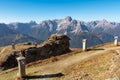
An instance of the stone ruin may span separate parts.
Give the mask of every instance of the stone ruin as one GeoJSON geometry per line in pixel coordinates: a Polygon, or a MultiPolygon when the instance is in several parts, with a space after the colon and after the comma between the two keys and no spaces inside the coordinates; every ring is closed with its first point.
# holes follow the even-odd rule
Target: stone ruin
{"type": "Polygon", "coordinates": [[[26,49],[24,49],[20,51],[15,51],[8,55],[7,56],[2,62],[0,60],[0,65],[1,69],[5,70],[11,68],[15,67],[17,66],[17,62],[16,58],[20,56],[22,56],[26,58],[26,63],[29,63],[34,61],[41,60],[48,58],[52,57],[50,56],[55,56],[59,55],[64,54],[70,51],[69,46],[70,46],[69,42],[70,38],[65,35],[59,34],[53,34],[52,36],[51,34],[51,38],[50,36],[47,41],[46,41],[41,44],[40,43],[40,47],[33,47],[26,49]]]}

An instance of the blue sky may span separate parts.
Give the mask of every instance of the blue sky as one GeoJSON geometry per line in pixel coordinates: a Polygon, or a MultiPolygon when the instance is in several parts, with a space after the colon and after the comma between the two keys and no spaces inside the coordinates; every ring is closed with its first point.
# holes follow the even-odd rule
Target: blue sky
{"type": "Polygon", "coordinates": [[[71,16],[74,19],[85,21],[87,21],[100,20],[105,19],[109,21],[113,21],[120,22],[120,0],[0,0],[0,23],[2,22],[6,23],[15,22],[28,22],[32,20],[34,20],[40,23],[40,21],[46,20],[51,19],[49,20],[64,18],[67,16],[71,16]]]}

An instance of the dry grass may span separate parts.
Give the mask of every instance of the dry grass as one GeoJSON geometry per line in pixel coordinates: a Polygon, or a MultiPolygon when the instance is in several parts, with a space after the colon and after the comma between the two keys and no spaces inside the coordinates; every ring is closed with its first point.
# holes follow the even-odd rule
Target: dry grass
{"type": "Polygon", "coordinates": [[[61,79],[65,80],[74,79],[72,80],[76,79],[81,79],[79,78],[83,79],[87,80],[86,79],[88,76],[90,80],[105,80],[105,76],[106,77],[108,73],[111,74],[109,70],[111,65],[112,65],[111,59],[116,53],[113,51],[109,51],[105,52],[105,54],[101,54],[96,56],[94,56],[85,60],[79,62],[72,66],[64,71],[66,74],[66,76],[61,79]],[[87,76],[84,75],[88,74],[87,75],[87,76]]]}
{"type": "MultiPolygon", "coordinates": [[[[7,57],[15,50],[13,50],[11,45],[3,47],[0,48],[0,53],[5,47],[5,49],[0,55],[0,64],[5,61],[6,61],[7,57]]],[[[25,45],[22,43],[23,44],[18,44],[14,47],[16,47],[15,51],[17,51],[28,48],[33,47],[35,46],[33,45],[25,45]]]]}
{"type": "MultiPolygon", "coordinates": [[[[85,60],[83,60],[74,64],[75,65],[72,65],[63,70],[63,73],[65,73],[65,76],[60,78],[56,78],[53,80],[75,80],[79,79],[90,80],[104,80],[107,75],[111,74],[109,70],[110,67],[112,63],[111,62],[111,58],[116,54],[115,51],[111,50],[111,51],[104,52],[104,54],[97,55],[89,58],[85,60]]],[[[41,74],[42,72],[40,71],[43,71],[40,66],[43,65],[45,65],[49,63],[53,63],[57,61],[61,60],[67,57],[69,57],[76,54],[82,53],[82,50],[80,49],[70,49],[73,51],[67,54],[62,55],[50,58],[51,59],[47,59],[40,61],[42,60],[35,62],[31,63],[26,66],[26,70],[28,75],[32,75],[37,73],[41,74]]],[[[16,76],[18,71],[17,68],[13,68],[15,69],[11,69],[6,71],[0,72],[0,80],[15,80],[16,76]]],[[[106,43],[108,44],[99,45],[94,47],[90,47],[90,50],[93,50],[99,48],[103,48],[103,47],[107,48],[115,46],[112,44],[114,43],[106,43]]],[[[0,54],[0,58],[4,56],[9,54],[12,50],[11,46],[7,46],[7,47],[4,53],[0,54]]],[[[28,47],[32,47],[34,46],[24,45],[20,44],[16,46],[17,51],[18,50],[21,49],[30,48],[28,47]]],[[[0,48],[0,50],[4,49],[2,48],[4,47],[0,48]]]]}
{"type": "MultiPolygon", "coordinates": [[[[26,69],[27,75],[32,75],[36,73],[42,73],[40,72],[44,70],[41,70],[40,66],[50,63],[52,63],[63,59],[69,56],[76,54],[76,53],[82,51],[77,49],[72,49],[72,51],[67,54],[62,55],[54,57],[52,57],[48,59],[42,60],[38,60],[40,61],[30,63],[26,65],[26,69]]],[[[18,68],[12,68],[14,69],[9,69],[5,71],[1,72],[0,73],[0,80],[12,80],[16,79],[17,71],[18,73],[18,68]]]]}
{"type": "MultiPolygon", "coordinates": [[[[114,47],[115,46],[113,42],[109,42],[109,43],[102,44],[91,47],[88,49],[92,49],[101,48],[106,47],[104,48],[114,47]]],[[[120,47],[120,42],[118,43],[119,45],[120,47]]]]}

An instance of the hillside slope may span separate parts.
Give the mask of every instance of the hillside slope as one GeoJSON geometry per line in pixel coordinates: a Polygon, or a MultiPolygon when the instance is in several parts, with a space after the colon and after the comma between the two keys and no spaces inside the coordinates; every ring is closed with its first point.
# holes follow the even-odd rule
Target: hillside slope
{"type": "MultiPolygon", "coordinates": [[[[29,79],[32,80],[36,79],[37,80],[42,80],[40,79],[49,80],[99,80],[112,79],[119,80],[120,78],[120,68],[119,70],[120,64],[119,66],[120,60],[120,56],[119,49],[120,51],[120,46],[116,47],[112,44],[114,43],[109,43],[107,44],[101,45],[94,47],[89,48],[87,52],[83,52],[79,49],[72,49],[72,52],[68,54],[66,54],[59,56],[54,57],[44,60],[31,63],[27,65],[26,66],[26,71],[29,79]]],[[[13,69],[1,72],[0,73],[0,80],[12,80],[16,78],[16,75],[18,71],[17,68],[15,68],[13,69]]]]}

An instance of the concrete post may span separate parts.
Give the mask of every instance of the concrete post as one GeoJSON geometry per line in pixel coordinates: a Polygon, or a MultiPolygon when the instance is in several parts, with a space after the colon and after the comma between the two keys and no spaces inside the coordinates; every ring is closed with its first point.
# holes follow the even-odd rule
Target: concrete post
{"type": "Polygon", "coordinates": [[[16,44],[12,43],[12,49],[15,49],[15,45],[16,44]]]}
{"type": "Polygon", "coordinates": [[[35,41],[35,47],[37,47],[37,43],[35,41]]]}
{"type": "Polygon", "coordinates": [[[118,46],[118,36],[115,36],[114,39],[114,45],[117,46],[118,46]]]}
{"type": "Polygon", "coordinates": [[[18,57],[17,59],[18,63],[19,73],[17,75],[18,77],[22,79],[22,78],[26,76],[25,67],[25,57],[18,57]]]}
{"type": "Polygon", "coordinates": [[[86,51],[87,49],[87,39],[83,39],[82,44],[83,42],[83,51],[86,51]]]}

